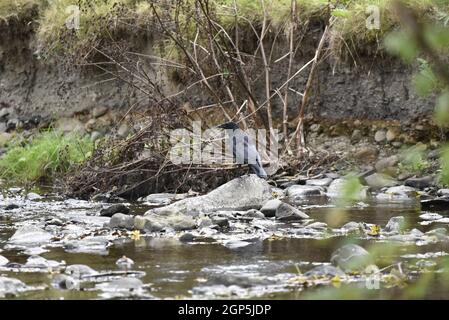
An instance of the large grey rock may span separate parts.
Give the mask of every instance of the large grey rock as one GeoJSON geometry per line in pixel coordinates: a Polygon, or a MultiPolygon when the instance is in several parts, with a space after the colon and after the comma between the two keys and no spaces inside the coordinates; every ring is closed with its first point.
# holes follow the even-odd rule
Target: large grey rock
{"type": "Polygon", "coordinates": [[[288,221],[304,219],[308,219],[309,217],[308,215],[294,207],[286,203],[282,203],[277,209],[275,214],[276,218],[277,219],[281,221],[288,221]]]}
{"type": "Polygon", "coordinates": [[[398,182],[391,177],[385,174],[379,173],[375,173],[371,175],[366,177],[365,178],[366,184],[370,187],[374,189],[380,189],[384,187],[390,187],[398,185],[398,182]]]}
{"type": "Polygon", "coordinates": [[[278,199],[274,199],[267,201],[262,207],[260,210],[264,215],[266,217],[274,217],[277,209],[283,202],[278,199]]]}
{"type": "Polygon", "coordinates": [[[154,213],[162,215],[183,214],[187,214],[193,216],[197,216],[200,212],[208,213],[220,210],[239,210],[260,209],[265,202],[273,198],[271,191],[271,187],[265,180],[260,178],[253,174],[234,179],[219,187],[205,195],[191,198],[185,199],[164,207],[149,210],[146,214],[152,214],[154,213]]]}
{"type": "Polygon", "coordinates": [[[131,230],[134,228],[134,218],[133,216],[120,213],[115,213],[111,218],[109,222],[109,226],[112,228],[123,228],[131,230]]]}
{"type": "Polygon", "coordinates": [[[46,231],[38,227],[33,225],[23,226],[19,228],[9,240],[8,242],[10,245],[29,246],[36,246],[41,244],[48,243],[52,239],[52,235],[46,231]]]}
{"type": "Polygon", "coordinates": [[[405,226],[405,218],[402,216],[395,216],[397,217],[392,217],[388,222],[385,228],[386,233],[387,232],[394,233],[399,233],[404,230],[405,226]]]}
{"type": "Polygon", "coordinates": [[[126,277],[104,283],[100,283],[95,287],[103,291],[110,292],[128,292],[137,293],[143,289],[143,282],[140,280],[136,278],[126,277]]]}
{"type": "Polygon", "coordinates": [[[338,249],[332,254],[331,259],[332,264],[339,267],[346,272],[352,272],[357,271],[359,272],[363,270],[372,263],[370,254],[363,248],[357,245],[353,244],[348,244],[338,249]]]}

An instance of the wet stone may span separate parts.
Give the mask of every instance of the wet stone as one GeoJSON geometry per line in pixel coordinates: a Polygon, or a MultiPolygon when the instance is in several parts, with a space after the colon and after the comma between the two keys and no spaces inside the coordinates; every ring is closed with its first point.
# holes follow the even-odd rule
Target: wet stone
{"type": "Polygon", "coordinates": [[[357,271],[361,271],[371,264],[371,258],[368,252],[363,248],[357,245],[353,244],[348,244],[338,249],[332,254],[331,259],[332,264],[339,267],[346,272],[357,271]]]}
{"type": "Polygon", "coordinates": [[[3,256],[0,255],[0,266],[6,266],[4,265],[8,264],[9,260],[3,256]]]}
{"type": "Polygon", "coordinates": [[[388,200],[393,201],[416,200],[418,195],[417,191],[413,188],[408,186],[394,186],[396,187],[391,187],[389,188],[383,193],[378,194],[376,197],[377,200],[387,201],[388,200]]]}
{"type": "MultiPolygon", "coordinates": [[[[346,180],[342,178],[338,178],[340,179],[335,179],[328,188],[327,193],[326,193],[328,197],[333,198],[337,198],[341,197],[344,193],[344,187],[346,183],[346,180]]],[[[353,197],[358,200],[365,200],[368,196],[368,187],[363,187],[358,194],[354,194],[353,197]]]]}
{"type": "Polygon", "coordinates": [[[449,197],[449,189],[440,189],[437,191],[437,195],[441,197],[449,197]]]}
{"type": "Polygon", "coordinates": [[[52,239],[52,235],[37,226],[30,225],[28,226],[23,226],[18,229],[10,239],[8,243],[12,245],[27,246],[34,246],[47,243],[52,239]]]}
{"type": "Polygon", "coordinates": [[[296,208],[286,203],[282,203],[277,209],[275,215],[277,220],[282,221],[291,221],[304,219],[308,219],[309,217],[308,215],[296,208]]]}
{"type": "Polygon", "coordinates": [[[120,269],[127,270],[131,269],[134,265],[134,261],[131,259],[125,256],[124,256],[120,258],[116,261],[116,264],[120,269]]]}
{"type": "Polygon", "coordinates": [[[384,187],[390,187],[395,186],[399,183],[398,182],[388,175],[380,173],[375,173],[371,175],[366,177],[365,176],[365,180],[366,184],[372,188],[376,189],[380,189],[384,187]]]}
{"type": "Polygon", "coordinates": [[[103,291],[110,292],[122,292],[137,293],[141,290],[143,289],[143,285],[144,285],[142,281],[138,279],[129,277],[124,277],[126,278],[122,278],[108,282],[104,283],[101,283],[96,286],[99,289],[103,291]]]}
{"type": "Polygon", "coordinates": [[[310,197],[315,196],[319,196],[323,195],[323,190],[322,188],[317,186],[303,185],[293,185],[289,187],[288,187],[286,191],[286,195],[291,198],[294,199],[298,199],[310,197]]]}
{"type": "Polygon", "coordinates": [[[0,276],[0,298],[15,296],[26,289],[26,285],[21,281],[17,279],[6,277],[0,276]]]}
{"type": "Polygon", "coordinates": [[[70,276],[63,274],[57,274],[52,280],[52,286],[57,289],[70,290],[80,289],[80,284],[77,280],[70,276]]]}
{"type": "Polygon", "coordinates": [[[194,241],[196,237],[193,234],[189,233],[185,233],[183,234],[179,237],[179,241],[186,243],[184,242],[190,242],[194,241]]]}
{"type": "Polygon", "coordinates": [[[405,180],[405,185],[408,186],[419,189],[425,189],[425,188],[433,186],[434,182],[433,181],[433,177],[429,176],[425,176],[427,177],[417,178],[410,178],[405,180]]]}
{"type": "Polygon", "coordinates": [[[262,212],[265,217],[274,217],[277,209],[283,202],[278,199],[274,199],[267,201],[262,207],[259,212],[262,212]]]}
{"type": "Polygon", "coordinates": [[[128,207],[123,204],[114,204],[114,205],[104,208],[100,210],[100,216],[111,217],[115,214],[117,213],[128,214],[130,210],[129,209],[128,207]]]}
{"type": "Polygon", "coordinates": [[[306,181],[306,185],[322,187],[326,187],[330,185],[333,180],[334,179],[328,178],[325,178],[321,179],[311,179],[306,181]]]}
{"type": "Polygon", "coordinates": [[[351,221],[342,226],[341,229],[342,230],[345,232],[351,232],[360,231],[361,228],[360,223],[351,221]]]}
{"type": "Polygon", "coordinates": [[[304,275],[305,276],[309,278],[333,278],[337,276],[339,277],[343,277],[346,275],[345,274],[342,270],[331,265],[320,265],[306,272],[304,275]]]}
{"type": "Polygon", "coordinates": [[[111,218],[109,222],[109,227],[112,228],[124,228],[129,230],[133,230],[134,228],[134,218],[133,216],[120,213],[115,213],[111,218]]]}
{"type": "Polygon", "coordinates": [[[405,226],[405,218],[402,216],[395,216],[397,217],[392,217],[388,222],[385,228],[385,231],[391,233],[399,233],[403,231],[405,226]]]}
{"type": "Polygon", "coordinates": [[[419,217],[424,220],[438,220],[442,218],[443,218],[443,216],[439,214],[435,213],[423,213],[425,214],[421,214],[419,217]]]}
{"type": "Polygon", "coordinates": [[[64,271],[64,273],[69,275],[77,279],[79,279],[85,276],[95,275],[99,273],[98,272],[90,267],[86,265],[78,264],[74,264],[76,265],[71,265],[66,267],[64,271]]]}
{"type": "Polygon", "coordinates": [[[20,208],[20,206],[14,203],[9,203],[11,204],[7,204],[4,208],[4,210],[11,210],[20,208]]]}

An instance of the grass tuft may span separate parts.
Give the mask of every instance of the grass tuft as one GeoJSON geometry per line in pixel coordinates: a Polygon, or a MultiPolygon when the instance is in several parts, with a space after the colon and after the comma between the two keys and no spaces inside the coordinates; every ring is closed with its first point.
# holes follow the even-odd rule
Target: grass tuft
{"type": "Polygon", "coordinates": [[[53,131],[48,131],[39,134],[30,141],[26,143],[22,143],[18,141],[12,143],[6,154],[0,158],[0,177],[19,183],[24,183],[33,182],[38,180],[51,178],[56,174],[66,172],[74,165],[81,163],[89,157],[94,147],[88,138],[83,138],[75,134],[64,134],[53,131]]]}

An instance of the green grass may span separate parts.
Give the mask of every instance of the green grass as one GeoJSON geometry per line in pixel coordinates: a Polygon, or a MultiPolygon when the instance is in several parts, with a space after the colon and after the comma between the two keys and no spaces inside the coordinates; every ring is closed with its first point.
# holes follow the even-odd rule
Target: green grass
{"type": "MultiPolygon", "coordinates": [[[[14,16],[18,17],[30,4],[39,5],[39,16],[35,18],[38,26],[36,32],[37,41],[44,52],[68,55],[84,55],[101,42],[122,39],[128,39],[129,35],[142,31],[141,26],[149,27],[152,18],[152,10],[147,0],[82,0],[75,2],[71,0],[0,0],[0,18],[7,19],[14,16]],[[81,28],[75,31],[66,29],[66,21],[71,13],[66,11],[67,6],[79,3],[81,11],[80,23],[81,28]]],[[[354,49],[361,48],[368,43],[377,43],[386,33],[397,26],[397,19],[390,6],[392,0],[345,0],[336,2],[332,0],[333,7],[332,15],[338,18],[333,25],[332,42],[336,52],[342,48],[354,49]],[[370,30],[366,28],[366,8],[370,5],[375,5],[379,7],[381,20],[380,30],[370,30]]],[[[291,0],[222,0],[210,0],[210,7],[219,21],[225,28],[230,30],[235,26],[234,5],[236,5],[238,13],[237,23],[243,26],[251,24],[257,27],[262,23],[265,8],[265,14],[268,19],[271,30],[290,28],[290,12],[291,0]]],[[[406,0],[407,3],[417,9],[421,16],[445,23],[449,21],[448,9],[449,1],[445,0],[406,0]]],[[[328,12],[327,7],[328,0],[297,0],[297,15],[299,28],[307,20],[324,20],[328,12]]],[[[196,0],[184,0],[186,8],[192,9],[196,0]]],[[[169,10],[175,12],[173,8],[162,6],[160,10],[169,10]]],[[[151,32],[152,28],[148,27],[146,32],[151,32]]]]}
{"type": "Polygon", "coordinates": [[[56,174],[65,172],[73,166],[82,162],[92,153],[93,146],[89,139],[80,137],[74,134],[63,134],[52,131],[48,131],[36,135],[31,141],[24,143],[17,141],[10,146],[6,154],[0,158],[0,177],[14,182],[23,183],[33,182],[38,180],[51,178],[56,174]]]}

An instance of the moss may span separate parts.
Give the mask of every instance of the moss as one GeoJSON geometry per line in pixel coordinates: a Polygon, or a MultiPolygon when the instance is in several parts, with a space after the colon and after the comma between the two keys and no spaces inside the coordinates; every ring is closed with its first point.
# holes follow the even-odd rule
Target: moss
{"type": "Polygon", "coordinates": [[[93,147],[88,138],[83,138],[73,134],[66,135],[52,131],[48,131],[38,134],[35,138],[28,142],[22,142],[17,140],[11,144],[7,152],[0,159],[0,177],[19,183],[24,183],[36,181],[42,179],[52,178],[55,174],[65,172],[75,165],[84,161],[91,154],[93,147]]]}

